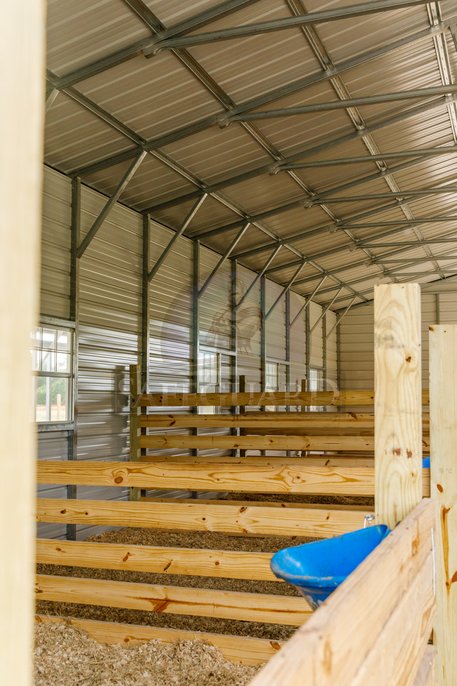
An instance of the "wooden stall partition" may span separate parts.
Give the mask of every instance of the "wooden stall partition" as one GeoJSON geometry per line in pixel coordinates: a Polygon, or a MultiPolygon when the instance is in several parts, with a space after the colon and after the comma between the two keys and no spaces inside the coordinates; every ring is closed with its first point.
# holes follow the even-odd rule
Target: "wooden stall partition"
{"type": "Polygon", "coordinates": [[[454,686],[457,682],[457,325],[430,326],[430,409],[431,431],[431,490],[436,503],[437,524],[436,549],[437,616],[434,628],[434,640],[437,648],[436,683],[440,686],[454,686]]]}
{"type": "Polygon", "coordinates": [[[416,678],[423,665],[424,656],[432,628],[434,612],[433,563],[433,541],[434,507],[429,499],[424,499],[332,595],[329,599],[265,666],[253,680],[250,686],[360,686],[412,686],[419,683],[416,678]]]}

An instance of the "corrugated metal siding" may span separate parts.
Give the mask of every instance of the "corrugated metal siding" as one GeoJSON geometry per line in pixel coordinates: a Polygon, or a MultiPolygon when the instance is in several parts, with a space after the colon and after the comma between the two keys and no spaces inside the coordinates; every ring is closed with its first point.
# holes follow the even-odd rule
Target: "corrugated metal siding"
{"type": "MultiPolygon", "coordinates": [[[[149,334],[149,391],[190,391],[191,386],[192,370],[191,332],[192,324],[192,245],[190,241],[181,237],[175,243],[165,261],[150,283],[149,289],[150,307],[149,334]]],[[[150,236],[150,268],[153,267],[175,233],[151,221],[150,236]]]]}
{"type": "MultiPolygon", "coordinates": [[[[238,375],[246,375],[246,383],[254,388],[260,388],[261,378],[260,349],[260,328],[261,324],[260,313],[260,279],[252,289],[237,311],[238,375]]],[[[251,271],[239,265],[237,271],[237,303],[250,286],[256,275],[251,271]]]]}
{"type": "Polygon", "coordinates": [[[45,166],[43,181],[43,203],[41,279],[41,298],[40,311],[42,315],[64,318],[68,318],[69,310],[70,284],[71,213],[71,179],[45,166]]]}
{"type": "MultiPolygon", "coordinates": [[[[309,358],[311,367],[319,368],[323,368],[322,328],[322,319],[311,333],[309,344],[310,346],[310,356],[309,358]]],[[[312,301],[308,309],[311,329],[316,324],[322,312],[322,307],[312,301]]]]}
{"type": "MultiPolygon", "coordinates": [[[[282,297],[266,321],[266,353],[267,359],[286,360],[285,314],[285,298],[282,297]]],[[[266,280],[266,311],[267,313],[282,291],[283,287],[273,282],[266,280]]]]}
{"type": "MultiPolygon", "coordinates": [[[[212,278],[207,288],[200,298],[200,344],[214,347],[221,349],[230,350],[231,346],[230,270],[230,264],[228,259],[212,278]]],[[[200,253],[200,288],[202,287],[220,260],[220,255],[202,246],[200,253]]]]}
{"type": "MultiPolygon", "coordinates": [[[[291,390],[301,389],[301,380],[306,378],[306,346],[305,315],[303,310],[296,322],[292,325],[290,333],[290,380],[291,390]]],[[[304,298],[295,293],[290,293],[290,312],[291,322],[294,319],[298,312],[305,302],[304,298]]]]}
{"type": "Polygon", "coordinates": [[[336,315],[333,311],[328,311],[325,316],[326,322],[326,329],[327,335],[326,342],[326,377],[325,381],[327,390],[333,390],[338,388],[338,366],[337,343],[337,328],[335,327],[336,319],[336,315]],[[330,331],[332,332],[328,335],[330,331]]]}
{"type": "MultiPolygon", "coordinates": [[[[353,388],[373,389],[374,385],[374,326],[373,303],[359,307],[350,311],[340,325],[340,341],[341,381],[342,388],[348,389],[353,388]]],[[[457,288],[455,293],[427,293],[425,289],[421,298],[422,322],[421,326],[422,338],[422,379],[423,387],[427,388],[429,381],[428,375],[429,361],[429,326],[438,323],[457,323],[457,288]]],[[[434,292],[438,286],[433,285],[434,292]]]]}

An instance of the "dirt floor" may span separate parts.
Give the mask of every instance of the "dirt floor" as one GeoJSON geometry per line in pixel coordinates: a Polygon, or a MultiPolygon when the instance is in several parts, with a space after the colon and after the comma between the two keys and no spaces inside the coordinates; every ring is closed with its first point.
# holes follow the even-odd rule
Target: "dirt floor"
{"type": "Polygon", "coordinates": [[[167,644],[155,641],[127,648],[117,645],[103,645],[95,641],[84,633],[64,623],[38,624],[36,628],[35,686],[246,686],[258,670],[253,667],[236,665],[226,660],[216,647],[195,641],[186,641],[174,644],[167,644]]]}

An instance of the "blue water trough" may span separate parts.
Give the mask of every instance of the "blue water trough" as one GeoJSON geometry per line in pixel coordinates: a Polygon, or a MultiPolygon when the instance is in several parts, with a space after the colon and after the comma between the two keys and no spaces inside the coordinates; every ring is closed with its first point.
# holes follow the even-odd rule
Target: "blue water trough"
{"type": "Polygon", "coordinates": [[[390,529],[384,525],[375,525],[330,539],[322,540],[288,548],[278,551],[271,559],[271,569],[276,576],[295,586],[298,590],[308,601],[313,609],[317,608],[354,570],[383,540],[390,533],[390,529]]]}
{"type": "Polygon", "coordinates": [[[423,468],[430,468],[430,456],[425,456],[424,458],[423,456],[422,464],[423,468]]]}

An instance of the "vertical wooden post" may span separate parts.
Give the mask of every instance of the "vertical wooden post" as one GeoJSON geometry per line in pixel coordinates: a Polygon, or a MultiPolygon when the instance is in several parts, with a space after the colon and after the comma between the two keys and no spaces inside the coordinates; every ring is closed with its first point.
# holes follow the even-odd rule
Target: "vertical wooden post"
{"type": "MultiPolygon", "coordinates": [[[[239,378],[239,392],[242,393],[246,392],[246,376],[244,375],[240,375],[239,378]]],[[[246,407],[244,406],[239,406],[239,414],[246,414],[246,407]]],[[[239,453],[240,457],[245,457],[246,455],[246,450],[239,449],[239,453]]],[[[242,436],[245,432],[245,430],[241,429],[240,430],[239,432],[242,436]]]]}
{"type": "Polygon", "coordinates": [[[392,528],[406,516],[422,499],[422,454],[421,339],[420,288],[418,284],[390,284],[376,286],[374,301],[375,353],[375,508],[378,523],[384,523],[392,528]]]}
{"type": "Polygon", "coordinates": [[[437,503],[436,556],[436,596],[437,610],[434,633],[437,650],[436,683],[440,686],[454,686],[457,682],[457,325],[430,326],[430,414],[431,468],[431,492],[437,503]]]}
{"type": "Polygon", "coordinates": [[[2,91],[0,142],[0,205],[2,215],[0,225],[0,404],[0,462],[5,485],[0,496],[0,547],[3,553],[0,568],[0,681],[3,686],[32,686],[34,549],[35,525],[34,521],[36,437],[32,414],[32,375],[30,357],[30,335],[37,321],[39,290],[40,222],[42,174],[42,139],[44,104],[44,3],[39,0],[25,0],[21,2],[0,2],[0,55],[2,91]]]}
{"type": "MultiPolygon", "coordinates": [[[[130,452],[129,459],[136,462],[140,453],[139,444],[139,435],[138,418],[141,411],[137,404],[137,400],[141,390],[140,372],[139,365],[130,365],[130,392],[129,396],[130,414],[130,452]]],[[[129,500],[138,500],[141,494],[140,489],[133,487],[129,489],[129,500]]]]}

